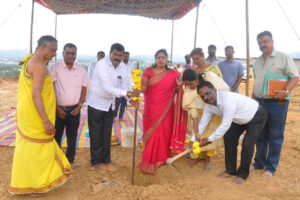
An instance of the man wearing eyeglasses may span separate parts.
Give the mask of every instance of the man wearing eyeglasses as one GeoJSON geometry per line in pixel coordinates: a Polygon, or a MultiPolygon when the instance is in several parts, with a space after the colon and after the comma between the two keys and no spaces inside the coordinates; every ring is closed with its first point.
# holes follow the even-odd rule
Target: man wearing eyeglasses
{"type": "Polygon", "coordinates": [[[61,145],[61,140],[66,127],[67,147],[66,156],[71,164],[73,169],[77,168],[78,166],[74,161],[75,156],[76,152],[76,143],[77,135],[80,119],[80,112],[82,107],[85,100],[88,84],[88,76],[86,70],[81,66],[75,62],[77,53],[77,48],[73,43],[69,43],[64,46],[63,51],[63,60],[56,63],[52,65],[50,71],[51,75],[54,85],[54,89],[56,97],[56,120],[55,125],[56,131],[55,138],[58,144],[61,145]]]}

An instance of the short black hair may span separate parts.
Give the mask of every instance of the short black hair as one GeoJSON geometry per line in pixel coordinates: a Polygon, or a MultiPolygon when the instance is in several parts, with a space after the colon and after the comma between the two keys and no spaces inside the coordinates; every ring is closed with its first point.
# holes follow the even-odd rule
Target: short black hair
{"type": "Polygon", "coordinates": [[[225,47],[225,51],[228,49],[230,49],[234,50],[234,47],[230,45],[228,45],[225,47]]]}
{"type": "Polygon", "coordinates": [[[257,35],[257,40],[263,37],[264,36],[269,36],[273,41],[272,34],[270,31],[264,31],[260,33],[257,35]]]}
{"type": "Polygon", "coordinates": [[[125,52],[123,53],[129,55],[131,54],[127,51],[125,52]]]}
{"type": "Polygon", "coordinates": [[[101,51],[100,50],[97,54],[97,56],[101,54],[103,54],[105,57],[105,52],[101,51]]]}
{"type": "Polygon", "coordinates": [[[208,81],[201,81],[197,87],[197,93],[202,87],[206,87],[205,86],[211,89],[215,89],[214,85],[210,82],[208,81]]]}
{"type": "Polygon", "coordinates": [[[38,42],[37,49],[43,45],[47,43],[54,42],[58,43],[57,42],[56,38],[52,37],[54,36],[49,35],[45,35],[43,36],[42,36],[38,39],[37,44],[38,42]]]}
{"type": "Polygon", "coordinates": [[[211,48],[216,50],[216,46],[214,44],[210,44],[208,47],[208,49],[212,49],[211,48]]]}
{"type": "Polygon", "coordinates": [[[75,45],[72,43],[68,43],[64,45],[63,50],[64,52],[68,46],[68,48],[74,48],[77,52],[77,48],[76,45],[75,45]]]}
{"type": "Polygon", "coordinates": [[[123,45],[118,43],[114,43],[111,47],[110,49],[110,53],[114,52],[112,51],[115,50],[124,52],[125,50],[124,46],[123,45]]]}
{"type": "Polygon", "coordinates": [[[195,70],[191,69],[186,69],[183,74],[182,79],[183,81],[187,80],[188,81],[193,81],[197,79],[198,77],[199,82],[203,81],[204,79],[201,74],[197,74],[197,72],[195,70]]]}

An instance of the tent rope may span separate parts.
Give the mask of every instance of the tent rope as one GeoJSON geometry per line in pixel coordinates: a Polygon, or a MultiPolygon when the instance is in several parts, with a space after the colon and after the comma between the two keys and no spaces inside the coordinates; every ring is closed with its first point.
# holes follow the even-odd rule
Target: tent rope
{"type": "Polygon", "coordinates": [[[300,40],[300,38],[297,32],[292,23],[288,17],[285,11],[279,1],[280,0],[277,0],[277,3],[284,15],[286,19],[290,25],[294,32],[297,38],[300,40]]]}
{"type": "Polygon", "coordinates": [[[223,35],[219,27],[214,19],[207,6],[207,5],[203,3],[203,8],[205,8],[209,15],[209,16],[211,19],[213,23],[221,37],[225,45],[227,45],[227,43],[224,36],[223,35]]]}
{"type": "Polygon", "coordinates": [[[22,3],[26,0],[22,0],[13,11],[9,14],[7,18],[3,19],[5,20],[0,24],[0,30],[1,28],[13,15],[17,10],[20,6],[21,8],[22,3]]]}
{"type": "Polygon", "coordinates": [[[177,22],[176,20],[175,23],[175,29],[177,27],[180,39],[181,39],[181,42],[183,46],[184,51],[187,52],[187,49],[184,41],[183,38],[180,27],[177,22]]]}

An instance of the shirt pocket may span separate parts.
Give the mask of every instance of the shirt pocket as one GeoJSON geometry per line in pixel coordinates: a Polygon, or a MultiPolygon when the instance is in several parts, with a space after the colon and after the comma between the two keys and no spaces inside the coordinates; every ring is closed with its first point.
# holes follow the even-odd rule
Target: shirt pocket
{"type": "Polygon", "coordinates": [[[81,88],[83,84],[83,77],[78,75],[79,74],[74,74],[73,81],[73,86],[76,88],[81,88]]]}
{"type": "Polygon", "coordinates": [[[285,68],[285,64],[282,60],[278,61],[274,60],[274,61],[272,60],[270,64],[271,65],[270,68],[271,66],[271,71],[278,74],[285,74],[286,69],[285,68]]]}

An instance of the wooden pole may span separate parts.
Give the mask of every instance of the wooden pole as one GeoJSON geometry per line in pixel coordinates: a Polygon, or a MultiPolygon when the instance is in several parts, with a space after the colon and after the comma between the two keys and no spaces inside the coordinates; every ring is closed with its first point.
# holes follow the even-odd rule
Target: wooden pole
{"type": "Polygon", "coordinates": [[[250,55],[249,38],[249,17],[248,4],[248,0],[245,0],[246,8],[246,40],[247,56],[247,71],[246,88],[246,96],[249,96],[249,83],[250,67],[250,55]]]}
{"type": "Polygon", "coordinates": [[[174,29],[174,19],[172,19],[172,26],[171,41],[171,48],[170,63],[170,68],[172,65],[173,51],[173,43],[174,29]]]}
{"type": "MultiPolygon", "coordinates": [[[[135,182],[134,183],[135,167],[135,159],[136,147],[137,131],[137,117],[138,109],[135,109],[134,128],[134,138],[133,151],[132,166],[132,174],[131,181],[133,185],[135,182]]],[[[139,69],[139,63],[137,63],[137,69],[139,69]]]]}
{"type": "MultiPolygon", "coordinates": [[[[57,13],[55,16],[55,34],[54,36],[57,40],[57,13]]],[[[55,55],[55,63],[57,60],[57,55],[55,55]]]]}
{"type": "Polygon", "coordinates": [[[196,16],[195,30],[194,43],[194,48],[196,48],[197,38],[197,32],[198,22],[199,8],[200,3],[197,5],[196,16]]]}
{"type": "Polygon", "coordinates": [[[33,29],[34,15],[34,0],[32,0],[32,7],[31,18],[31,22],[30,37],[30,53],[34,52],[33,51],[32,48],[33,34],[33,29]]]}
{"type": "Polygon", "coordinates": [[[135,160],[136,144],[136,140],[137,132],[136,134],[137,128],[137,117],[138,109],[135,109],[135,115],[134,130],[134,137],[133,152],[132,167],[132,184],[136,183],[134,182],[135,166],[135,160]]]}

